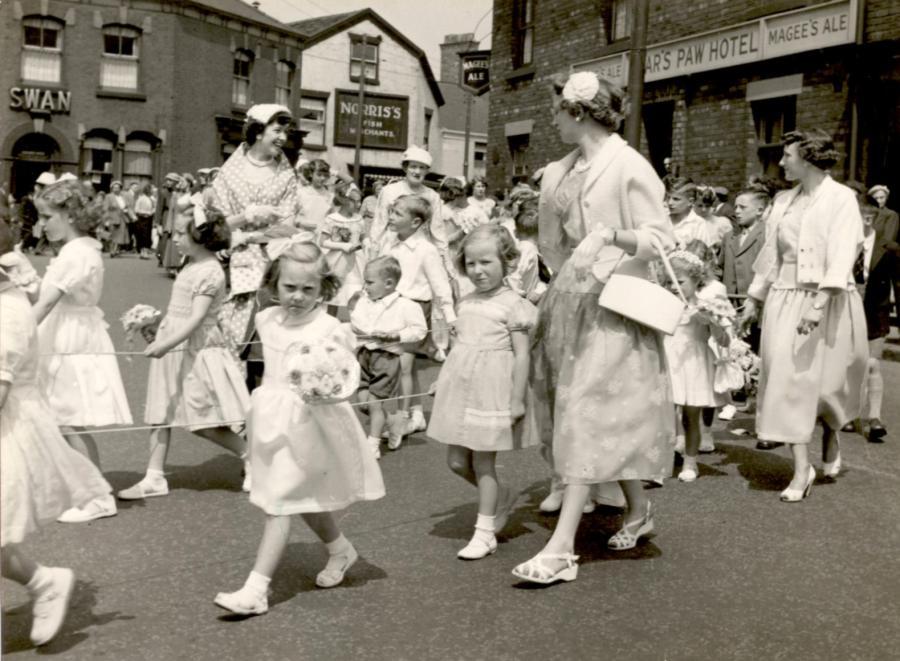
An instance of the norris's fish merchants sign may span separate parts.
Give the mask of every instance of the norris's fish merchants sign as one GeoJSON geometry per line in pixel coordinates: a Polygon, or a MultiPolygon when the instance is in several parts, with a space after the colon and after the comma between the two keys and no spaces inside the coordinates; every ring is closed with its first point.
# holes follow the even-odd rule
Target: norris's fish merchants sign
{"type": "MultiPolygon", "coordinates": [[[[362,107],[362,148],[396,150],[401,151],[406,149],[409,119],[409,97],[400,96],[366,93],[362,107]]],[[[355,147],[357,124],[360,108],[358,92],[347,90],[337,90],[335,100],[335,128],[334,145],[355,147]]]]}

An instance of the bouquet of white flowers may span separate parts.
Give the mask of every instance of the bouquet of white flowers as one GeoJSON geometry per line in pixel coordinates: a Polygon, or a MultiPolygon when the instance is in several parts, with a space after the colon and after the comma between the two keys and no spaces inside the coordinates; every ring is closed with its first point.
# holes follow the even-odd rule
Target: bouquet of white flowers
{"type": "Polygon", "coordinates": [[[715,355],[715,365],[714,390],[718,393],[724,393],[745,388],[754,393],[759,381],[760,359],[751,349],[748,343],[732,336],[727,347],[722,346],[711,339],[709,344],[715,355]]]}
{"type": "Polygon", "coordinates": [[[723,296],[709,295],[705,295],[702,291],[697,293],[695,306],[699,313],[710,322],[719,328],[726,331],[730,331],[733,327],[736,316],[735,310],[727,298],[723,296]]]}
{"type": "Polygon", "coordinates": [[[148,344],[154,341],[157,329],[162,317],[162,313],[150,305],[142,304],[137,304],[130,309],[121,317],[121,321],[126,334],[126,339],[129,346],[133,346],[135,334],[140,333],[148,344]]]}
{"type": "Polygon", "coordinates": [[[333,341],[327,340],[313,344],[302,342],[295,343],[289,346],[285,354],[285,363],[291,388],[307,403],[332,403],[349,399],[355,392],[359,384],[360,370],[359,365],[352,353],[333,341]]]}

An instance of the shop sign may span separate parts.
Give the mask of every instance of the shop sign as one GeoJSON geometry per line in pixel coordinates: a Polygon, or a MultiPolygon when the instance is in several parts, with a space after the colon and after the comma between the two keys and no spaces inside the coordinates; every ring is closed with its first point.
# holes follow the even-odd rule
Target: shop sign
{"type": "Polygon", "coordinates": [[[39,111],[54,113],[69,113],[71,106],[71,92],[66,90],[55,90],[27,87],[13,87],[9,89],[10,99],[10,108],[16,110],[39,111]]]}
{"type": "MultiPolygon", "coordinates": [[[[841,0],[816,6],[769,16],[759,20],[648,47],[645,60],[645,81],[649,82],[723,68],[855,42],[857,0],[841,0]]],[[[628,53],[618,54],[574,65],[573,70],[591,70],[622,86],[627,85],[628,69],[628,53]]]]}
{"type": "MultiPolygon", "coordinates": [[[[396,150],[401,151],[406,149],[409,113],[409,97],[366,93],[364,98],[362,117],[362,147],[372,149],[396,150]]],[[[358,92],[347,90],[336,90],[335,99],[335,124],[334,145],[355,147],[359,103],[358,92]]]]}
{"type": "Polygon", "coordinates": [[[461,84],[474,92],[479,92],[488,86],[490,82],[490,50],[482,50],[480,51],[471,51],[458,54],[462,61],[462,79],[461,84]]]}

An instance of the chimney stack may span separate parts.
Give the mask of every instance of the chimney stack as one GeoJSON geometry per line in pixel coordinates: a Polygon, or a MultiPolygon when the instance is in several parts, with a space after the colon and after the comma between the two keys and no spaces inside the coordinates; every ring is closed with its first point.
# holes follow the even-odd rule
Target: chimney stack
{"type": "Polygon", "coordinates": [[[441,45],[440,82],[446,82],[459,83],[460,79],[461,61],[457,53],[465,52],[478,49],[478,43],[474,41],[474,33],[462,33],[445,35],[445,40],[441,45]]]}

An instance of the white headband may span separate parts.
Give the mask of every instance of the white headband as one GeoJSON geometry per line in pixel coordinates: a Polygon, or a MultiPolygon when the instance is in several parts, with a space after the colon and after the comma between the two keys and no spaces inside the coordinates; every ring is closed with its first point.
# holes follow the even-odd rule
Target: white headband
{"type": "Polygon", "coordinates": [[[266,253],[270,260],[274,261],[278,259],[291,248],[295,246],[310,244],[315,246],[316,242],[315,234],[307,231],[300,231],[289,237],[272,239],[266,246],[266,253]]]}

